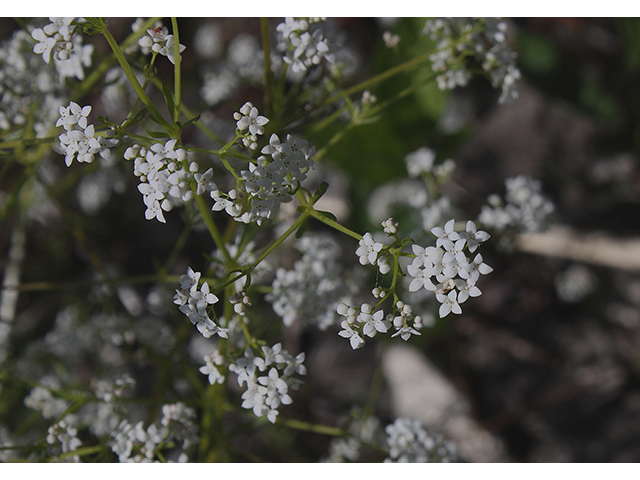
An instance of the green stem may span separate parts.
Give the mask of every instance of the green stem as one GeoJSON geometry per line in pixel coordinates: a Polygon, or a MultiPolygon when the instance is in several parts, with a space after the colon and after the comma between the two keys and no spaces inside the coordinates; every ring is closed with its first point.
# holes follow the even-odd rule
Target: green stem
{"type": "Polygon", "coordinates": [[[162,267],[159,272],[161,278],[165,276],[169,269],[173,264],[188,239],[191,232],[192,226],[191,222],[187,221],[183,230],[180,235],[167,259],[162,267]]]}
{"type": "Polygon", "coordinates": [[[435,49],[426,53],[394,67],[373,77],[351,87],[330,97],[323,102],[325,106],[354,93],[365,90],[391,77],[409,70],[419,65],[424,62],[428,61],[430,56],[438,50],[435,49]]]}
{"type": "Polygon", "coordinates": [[[174,97],[174,106],[173,119],[175,124],[179,123],[181,100],[181,56],[179,46],[179,34],[177,20],[176,16],[171,18],[172,23],[174,44],[174,97]]]}
{"type": "MultiPolygon", "coordinates": [[[[200,129],[203,133],[215,142],[222,144],[224,141],[204,124],[201,119],[195,122],[196,127],[200,129]]],[[[187,107],[183,104],[181,104],[180,108],[183,114],[189,119],[194,118],[195,114],[187,107]]],[[[161,80],[156,77],[151,80],[158,89],[162,90],[162,84],[161,80]]]]}
{"type": "Polygon", "coordinates": [[[268,247],[256,261],[236,276],[220,284],[215,285],[215,289],[218,291],[234,283],[238,280],[246,276],[250,272],[254,270],[261,262],[293,233],[297,230],[313,211],[313,208],[307,208],[285,232],[268,247]]]}
{"type": "Polygon", "coordinates": [[[102,32],[114,53],[132,87],[141,101],[147,108],[156,121],[163,126],[168,133],[176,139],[180,132],[176,130],[175,126],[166,121],[149,98],[140,85],[132,69],[119,45],[109,31],[105,26],[102,32]]]}
{"type": "MultiPolygon", "coordinates": [[[[102,61],[102,63],[92,71],[80,85],[74,94],[73,100],[77,100],[83,97],[99,80],[117,60],[114,55],[109,57],[102,61]]],[[[121,44],[121,48],[126,48],[131,45],[146,33],[146,30],[154,25],[156,21],[160,20],[160,17],[153,17],[155,18],[150,18],[143,23],[137,31],[129,35],[121,44]]]]}
{"type": "MultiPolygon", "coordinates": [[[[373,77],[351,87],[330,97],[323,102],[323,105],[328,105],[339,99],[350,95],[356,92],[362,91],[398,74],[408,71],[418,66],[424,62],[429,61],[429,57],[439,51],[437,47],[423,54],[391,68],[373,77]]],[[[468,37],[475,33],[476,29],[472,29],[459,37],[451,46],[451,48],[462,42],[466,41],[468,37]]]]}
{"type": "Polygon", "coordinates": [[[313,424],[299,420],[294,419],[290,419],[278,418],[277,423],[287,427],[299,430],[311,432],[325,435],[334,436],[342,436],[346,433],[342,429],[335,427],[320,425],[313,424]]]}
{"type": "Polygon", "coordinates": [[[356,125],[355,123],[351,122],[341,129],[335,133],[323,147],[318,150],[314,156],[314,161],[318,162],[324,157],[330,148],[340,141],[348,131],[356,125]]]}
{"type": "Polygon", "coordinates": [[[213,219],[209,208],[202,197],[202,196],[194,194],[195,202],[207,228],[211,235],[214,242],[223,255],[226,263],[230,265],[233,261],[217,228],[213,219]]]}
{"type": "Polygon", "coordinates": [[[293,233],[297,230],[313,211],[313,208],[307,208],[285,232],[265,250],[261,256],[249,267],[250,272],[251,271],[256,268],[258,264],[262,262],[264,259],[293,233]]]}

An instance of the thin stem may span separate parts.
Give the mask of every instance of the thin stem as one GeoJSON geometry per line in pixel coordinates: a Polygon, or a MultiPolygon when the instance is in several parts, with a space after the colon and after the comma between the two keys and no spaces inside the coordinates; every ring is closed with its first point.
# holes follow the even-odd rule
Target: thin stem
{"type": "Polygon", "coordinates": [[[166,121],[149,98],[140,85],[132,69],[120,47],[105,25],[102,32],[113,51],[125,74],[131,85],[138,97],[147,108],[158,123],[162,125],[171,136],[177,138],[179,132],[177,132],[174,126],[166,121]]]}
{"type": "MultiPolygon", "coordinates": [[[[201,119],[195,122],[196,127],[200,129],[203,133],[215,142],[222,144],[224,141],[204,124],[201,119]]],[[[183,114],[189,119],[194,118],[195,114],[187,107],[183,104],[181,104],[180,108],[183,114]]],[[[155,77],[151,80],[158,89],[162,90],[162,84],[161,80],[155,77]]]]}
{"type": "Polygon", "coordinates": [[[209,231],[215,244],[221,252],[227,264],[231,264],[233,261],[217,228],[214,222],[209,209],[201,195],[197,195],[194,193],[195,202],[207,228],[209,231]]]}
{"type": "Polygon", "coordinates": [[[254,269],[276,248],[293,233],[297,230],[313,211],[313,208],[307,208],[296,220],[277,240],[273,242],[253,264],[249,267],[250,271],[254,269]]]}
{"type": "Polygon", "coordinates": [[[246,276],[250,272],[254,270],[261,262],[293,233],[297,230],[313,211],[314,210],[308,207],[288,229],[265,250],[256,261],[233,278],[227,280],[221,284],[215,285],[215,289],[218,291],[234,283],[238,280],[246,276]]]}
{"type": "Polygon", "coordinates": [[[164,277],[168,271],[175,261],[180,252],[188,239],[191,232],[192,226],[191,222],[187,221],[183,230],[175,244],[172,251],[167,258],[167,259],[162,267],[159,272],[160,277],[164,277]]]}
{"type": "Polygon", "coordinates": [[[394,67],[373,77],[351,87],[330,97],[323,102],[325,106],[332,103],[335,101],[350,95],[358,91],[362,91],[398,74],[409,70],[428,60],[430,56],[438,50],[435,49],[426,53],[394,67]]]}
{"type": "Polygon", "coordinates": [[[293,419],[278,419],[278,423],[284,426],[295,429],[305,431],[326,435],[333,436],[343,436],[345,433],[341,428],[323,425],[313,424],[299,420],[293,419]]]}
{"type": "MultiPolygon", "coordinates": [[[[398,74],[408,71],[429,60],[431,55],[439,51],[437,47],[423,54],[391,68],[373,77],[351,87],[330,97],[323,102],[323,105],[328,105],[339,99],[350,95],[355,92],[362,91],[398,74]]],[[[473,29],[460,36],[450,47],[454,47],[461,42],[466,41],[468,37],[475,33],[475,29],[473,29]]]]}
{"type": "MultiPolygon", "coordinates": [[[[98,81],[117,60],[115,56],[110,56],[101,62],[102,63],[92,71],[80,85],[74,94],[73,99],[76,101],[84,96],[98,81]]],[[[145,21],[136,32],[131,33],[122,43],[121,46],[123,49],[133,44],[137,40],[145,34],[147,29],[152,27],[161,17],[153,17],[145,21]]]]}
{"type": "Polygon", "coordinates": [[[181,56],[179,46],[179,34],[177,20],[176,16],[171,18],[172,23],[174,44],[174,106],[173,119],[176,124],[179,122],[181,101],[181,56]]]}

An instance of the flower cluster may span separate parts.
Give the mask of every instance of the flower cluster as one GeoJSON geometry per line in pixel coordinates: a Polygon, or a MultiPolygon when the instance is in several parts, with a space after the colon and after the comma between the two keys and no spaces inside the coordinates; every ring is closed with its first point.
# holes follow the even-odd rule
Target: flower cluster
{"type": "Polygon", "coordinates": [[[410,177],[415,178],[432,171],[435,158],[435,152],[427,147],[423,147],[410,153],[405,157],[405,161],[408,173],[410,177]]]}
{"type": "Polygon", "coordinates": [[[72,23],[76,17],[49,17],[51,23],[41,28],[34,28],[31,32],[32,37],[37,41],[33,48],[34,53],[41,54],[43,59],[47,64],[53,59],[61,79],[68,77],[77,77],[80,81],[84,79],[84,67],[91,67],[91,56],[94,49],[93,45],[83,45],[81,35],[73,35],[72,23]]]}
{"type": "Polygon", "coordinates": [[[53,67],[42,62],[40,58],[33,54],[33,41],[30,35],[24,30],[17,30],[12,37],[0,45],[0,130],[10,130],[17,134],[24,135],[24,128],[33,120],[33,129],[37,138],[42,138],[48,136],[52,125],[59,115],[59,106],[65,102],[65,87],[59,80],[53,67]],[[32,119],[27,116],[27,112],[34,114],[32,119]]]}
{"type": "Polygon", "coordinates": [[[266,416],[271,423],[275,423],[279,406],[291,404],[292,400],[288,393],[289,389],[298,390],[301,381],[291,375],[295,374],[306,375],[306,368],[303,364],[306,354],[301,353],[295,357],[291,355],[278,343],[270,347],[262,346],[262,356],[255,356],[251,348],[247,347],[244,352],[244,356],[229,365],[229,370],[238,376],[237,380],[240,386],[246,385],[246,390],[242,395],[243,402],[242,407],[246,409],[251,409],[257,417],[266,416]],[[266,375],[259,376],[259,372],[266,372],[266,375]]]}
{"type": "Polygon", "coordinates": [[[579,264],[572,264],[565,270],[554,277],[554,283],[557,295],[563,302],[570,303],[577,303],[581,301],[594,290],[597,284],[597,278],[586,266],[579,264]]]}
{"type": "Polygon", "coordinates": [[[287,17],[283,23],[279,24],[276,28],[278,35],[278,42],[281,50],[285,52],[283,59],[285,63],[289,64],[294,72],[303,72],[321,63],[323,59],[330,63],[334,63],[334,56],[331,52],[329,43],[323,34],[322,30],[318,24],[322,19],[306,19],[302,18],[298,19],[287,17]]]}
{"type": "Polygon", "coordinates": [[[61,126],[65,128],[65,132],[59,136],[59,145],[56,149],[57,152],[65,155],[65,164],[70,167],[75,157],[80,163],[90,163],[94,161],[96,153],[108,160],[110,156],[110,149],[118,144],[118,140],[106,138],[102,136],[96,136],[95,128],[92,124],[88,124],[88,116],[91,111],[91,106],[87,106],[81,107],[76,103],[72,101],[67,107],[60,106],[59,109],[60,116],[56,123],[57,127],[61,126]]]}
{"type": "Polygon", "coordinates": [[[366,232],[361,240],[359,240],[359,246],[355,253],[358,255],[360,264],[365,265],[370,264],[375,266],[378,256],[384,245],[379,242],[375,242],[371,232],[366,232]]]}
{"type": "MultiPolygon", "coordinates": [[[[25,397],[24,402],[25,406],[40,411],[43,417],[48,419],[58,417],[68,408],[68,402],[53,395],[50,390],[40,386],[36,386],[31,391],[28,396],[25,397]]],[[[55,383],[50,386],[60,386],[55,383]]],[[[51,383],[47,381],[47,379],[45,379],[46,383],[51,383]]]]}
{"type": "Polygon", "coordinates": [[[239,110],[238,112],[234,112],[233,117],[236,121],[237,132],[243,132],[248,129],[248,133],[242,139],[244,145],[251,150],[255,150],[257,147],[257,135],[263,135],[265,131],[264,126],[270,121],[267,117],[260,115],[258,109],[250,102],[246,102],[239,110]]]}
{"type": "Polygon", "coordinates": [[[477,219],[488,227],[492,227],[499,231],[503,231],[510,228],[525,232],[538,232],[544,230],[552,213],[555,209],[553,203],[542,194],[542,187],[540,182],[525,175],[520,175],[516,177],[505,179],[506,193],[504,201],[497,195],[491,195],[488,199],[488,205],[483,206],[477,219]]]}
{"type": "Polygon", "coordinates": [[[134,160],[134,173],[141,181],[137,188],[143,194],[143,201],[146,206],[145,217],[149,220],[155,218],[162,223],[166,223],[163,211],[170,211],[176,203],[190,201],[193,197],[192,183],[195,183],[196,194],[201,195],[207,191],[212,191],[217,188],[211,180],[214,171],[210,169],[203,173],[198,173],[199,167],[195,161],[187,165],[187,153],[183,148],[176,148],[177,139],[171,139],[164,144],[157,143],[147,148],[136,144],[125,151],[124,158],[128,160],[134,160]]]}
{"type": "Polygon", "coordinates": [[[456,460],[456,450],[453,444],[443,439],[438,435],[433,436],[429,434],[419,420],[411,418],[402,417],[397,419],[384,429],[388,436],[387,441],[390,450],[389,456],[384,462],[415,463],[448,463],[456,460]]]}
{"type": "Polygon", "coordinates": [[[338,259],[340,252],[338,243],[330,235],[309,234],[300,239],[294,246],[304,255],[294,264],[293,269],[277,268],[272,285],[272,291],[265,298],[272,303],[272,308],[282,319],[285,326],[290,327],[296,319],[302,319],[308,324],[316,324],[322,331],[337,322],[336,308],[342,302],[349,301],[353,282],[349,282],[338,259]]]}
{"type": "Polygon", "coordinates": [[[443,227],[434,227],[431,231],[437,238],[435,246],[422,247],[416,244],[412,245],[412,251],[415,256],[412,262],[407,268],[408,275],[412,278],[409,287],[409,292],[416,292],[422,288],[435,293],[436,299],[440,302],[439,315],[442,318],[452,312],[456,314],[462,313],[460,305],[470,297],[477,297],[482,293],[476,285],[480,275],[490,273],[493,269],[483,262],[482,256],[478,253],[471,262],[466,255],[465,248],[472,254],[480,245],[490,237],[486,232],[477,230],[474,222],[470,221],[466,222],[466,230],[459,232],[455,230],[455,220],[451,219],[443,227]]]}
{"type": "MultiPolygon", "coordinates": [[[[268,145],[263,147],[256,163],[249,163],[249,169],[241,171],[238,186],[226,194],[216,189],[210,193],[215,202],[211,210],[218,211],[224,210],[236,220],[245,223],[256,222],[259,226],[264,219],[272,219],[282,203],[289,202],[302,181],[307,177],[308,171],[315,166],[312,158],[316,148],[307,148],[307,142],[288,134],[285,142],[281,142],[277,134],[272,134],[268,145]]],[[[254,116],[252,107],[248,114],[238,119],[239,129],[241,121],[243,127],[259,134],[263,133],[261,116],[257,115],[257,109],[254,116]]]]}
{"type": "Polygon", "coordinates": [[[195,411],[179,402],[175,404],[163,405],[162,409],[163,417],[158,421],[152,423],[145,429],[142,420],[134,426],[126,419],[121,422],[112,434],[111,449],[117,455],[121,463],[128,462],[145,463],[161,461],[156,457],[159,451],[170,441],[182,442],[180,446],[182,451],[177,459],[182,462],[189,460],[184,451],[193,444],[197,443],[197,427],[193,422],[195,411]]]}
{"type": "Polygon", "coordinates": [[[192,324],[195,326],[206,339],[216,334],[223,338],[227,338],[228,329],[220,327],[209,317],[208,308],[219,301],[218,297],[210,292],[208,283],[204,282],[200,286],[200,281],[201,273],[193,271],[189,266],[187,273],[180,276],[179,280],[180,284],[180,289],[176,289],[176,293],[173,300],[175,304],[179,306],[179,310],[188,317],[192,324]]]}
{"type": "Polygon", "coordinates": [[[60,421],[48,428],[48,434],[46,440],[49,445],[61,444],[62,452],[63,453],[71,452],[77,450],[82,445],[82,441],[77,436],[77,429],[74,427],[67,424],[64,420],[60,420],[60,421]]]}
{"type": "MultiPolygon", "coordinates": [[[[455,231],[455,219],[450,219],[443,227],[432,227],[431,232],[436,238],[436,245],[424,247],[417,244],[411,244],[412,254],[401,254],[414,257],[406,269],[410,280],[408,287],[409,292],[414,292],[424,289],[434,293],[436,299],[440,302],[439,313],[440,319],[452,312],[458,314],[462,313],[460,305],[470,297],[477,297],[482,293],[476,285],[480,275],[490,273],[493,269],[485,263],[479,253],[470,261],[465,252],[473,253],[490,236],[485,231],[478,231],[474,222],[468,221],[464,231],[455,231]]],[[[353,349],[363,347],[366,337],[373,337],[380,333],[387,333],[393,324],[396,330],[392,337],[399,336],[406,341],[413,335],[420,335],[419,331],[424,325],[422,316],[414,314],[411,306],[398,299],[395,288],[375,287],[372,292],[374,297],[379,300],[375,307],[365,302],[358,309],[343,302],[338,306],[337,311],[339,315],[346,317],[341,323],[339,335],[350,340],[353,349]],[[391,312],[387,316],[379,306],[392,295],[396,299],[391,312]]],[[[388,247],[374,240],[372,234],[367,232],[360,241],[356,252],[362,265],[376,265],[383,275],[400,266],[395,258],[393,268],[388,257],[398,255],[401,248],[409,243],[409,239],[401,240],[397,235],[399,224],[392,217],[382,222],[384,232],[396,241],[388,247]]]]}
{"type": "MultiPolygon", "coordinates": [[[[175,65],[175,56],[176,56],[174,35],[168,33],[167,27],[158,24],[155,28],[147,29],[147,34],[140,38],[138,43],[144,55],[151,52],[165,56],[175,65]]],[[[185,45],[179,43],[179,54],[186,49],[185,45]]]]}
{"type": "MultiPolygon", "coordinates": [[[[334,463],[363,461],[366,447],[379,447],[384,441],[384,433],[378,418],[374,416],[369,416],[363,419],[358,419],[350,424],[348,428],[348,435],[341,437],[334,437],[329,444],[329,456],[320,461],[334,463]]],[[[363,413],[356,410],[351,412],[352,417],[361,416],[363,413]]]]}
{"type": "MultiPolygon", "coordinates": [[[[387,334],[392,325],[397,331],[390,337],[400,336],[405,342],[413,335],[421,335],[419,331],[423,326],[423,320],[421,316],[413,314],[413,308],[399,299],[394,305],[392,312],[386,315],[382,309],[376,309],[367,303],[363,303],[359,308],[352,307],[345,303],[341,303],[337,309],[339,315],[346,317],[341,323],[342,330],[338,333],[341,337],[349,339],[351,347],[355,350],[365,345],[365,337],[373,338],[379,333],[387,334]]],[[[385,291],[377,287],[372,292],[375,298],[385,298],[385,291]]]]}
{"type": "Polygon", "coordinates": [[[208,376],[208,380],[211,385],[218,383],[221,384],[225,381],[225,375],[221,373],[218,367],[224,366],[225,361],[223,356],[218,349],[208,354],[204,356],[205,365],[198,370],[203,374],[208,376]]]}
{"type": "Polygon", "coordinates": [[[478,64],[489,77],[494,87],[503,89],[498,101],[502,104],[519,98],[515,86],[516,81],[522,77],[515,63],[516,54],[507,43],[506,31],[508,27],[506,22],[497,18],[439,18],[427,20],[423,32],[438,42],[437,47],[438,51],[431,56],[433,70],[441,73],[437,78],[439,88],[443,90],[467,85],[472,75],[461,62],[467,54],[478,64]]]}

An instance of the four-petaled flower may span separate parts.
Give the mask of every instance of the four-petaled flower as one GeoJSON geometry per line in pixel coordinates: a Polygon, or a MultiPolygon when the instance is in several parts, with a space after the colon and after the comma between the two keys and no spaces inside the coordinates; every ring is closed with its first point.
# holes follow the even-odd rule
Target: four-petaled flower
{"type": "Polygon", "coordinates": [[[251,102],[247,102],[240,108],[239,112],[236,112],[232,115],[237,122],[237,128],[241,132],[248,128],[251,135],[260,135],[264,134],[264,126],[269,120],[265,117],[259,114],[258,110],[251,102]]]}
{"type": "Polygon", "coordinates": [[[352,349],[357,349],[363,346],[365,342],[363,338],[360,335],[358,331],[353,329],[346,319],[340,324],[343,330],[339,332],[339,335],[344,338],[349,338],[352,349]]]}
{"type": "Polygon", "coordinates": [[[374,265],[378,256],[378,253],[383,249],[383,244],[374,241],[373,236],[368,231],[359,242],[359,246],[355,254],[359,256],[359,262],[363,265],[371,264],[374,265]]]}
{"type": "Polygon", "coordinates": [[[440,318],[443,318],[452,312],[456,314],[461,314],[462,310],[457,300],[457,290],[451,290],[447,295],[439,293],[436,293],[436,297],[441,304],[439,311],[440,318]]]}

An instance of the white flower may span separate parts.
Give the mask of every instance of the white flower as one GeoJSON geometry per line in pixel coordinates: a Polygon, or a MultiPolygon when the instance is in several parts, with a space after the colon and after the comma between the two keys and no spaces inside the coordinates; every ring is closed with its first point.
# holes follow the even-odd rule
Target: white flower
{"type": "Polygon", "coordinates": [[[388,258],[383,256],[383,257],[378,258],[377,263],[380,273],[384,275],[385,274],[390,272],[391,271],[391,267],[389,263],[388,258]]]}
{"type": "Polygon", "coordinates": [[[48,24],[43,28],[44,32],[49,36],[53,36],[57,34],[61,35],[62,38],[68,38],[71,32],[69,28],[71,23],[75,17],[49,17],[49,19],[52,23],[48,24]]]}
{"type": "Polygon", "coordinates": [[[74,426],[68,425],[63,419],[48,429],[47,443],[52,445],[58,441],[61,443],[63,453],[65,453],[77,450],[82,444],[81,440],[77,438],[77,430],[74,426]]]}
{"type": "Polygon", "coordinates": [[[202,174],[198,173],[194,173],[194,179],[196,182],[196,194],[201,195],[207,191],[212,191],[217,190],[216,184],[211,180],[213,173],[213,169],[209,168],[207,171],[202,174]]]}
{"type": "Polygon", "coordinates": [[[425,248],[414,243],[411,247],[415,257],[411,264],[417,267],[425,267],[430,270],[434,265],[439,263],[442,261],[443,253],[442,249],[431,246],[425,248]]]}
{"type": "Polygon", "coordinates": [[[197,308],[204,308],[208,305],[216,304],[219,300],[218,297],[209,291],[209,287],[207,282],[204,282],[199,291],[191,289],[190,293],[192,298],[196,300],[196,304],[197,308]]]}
{"type": "Polygon", "coordinates": [[[400,36],[396,34],[392,34],[390,31],[386,31],[384,32],[383,33],[383,40],[386,46],[390,48],[397,46],[400,40],[400,36]]]}
{"type": "Polygon", "coordinates": [[[396,234],[397,234],[398,230],[399,224],[397,221],[392,218],[388,218],[388,219],[380,223],[382,224],[384,233],[385,233],[390,236],[396,234]]]}
{"type": "Polygon", "coordinates": [[[63,126],[67,130],[71,130],[73,126],[77,124],[82,129],[86,128],[88,123],[87,118],[91,111],[91,106],[89,105],[81,107],[75,102],[71,101],[68,107],[60,106],[59,113],[60,113],[60,117],[56,123],[56,127],[63,126]]]}
{"type": "Polygon", "coordinates": [[[429,291],[435,291],[436,287],[435,286],[430,279],[432,275],[432,268],[424,268],[418,267],[412,264],[407,267],[407,273],[413,278],[409,286],[409,291],[412,292],[418,291],[420,288],[424,288],[429,291]]]}
{"type": "Polygon", "coordinates": [[[363,328],[362,332],[366,335],[373,338],[378,332],[382,333],[386,333],[389,326],[388,322],[384,322],[384,314],[383,310],[378,310],[372,315],[369,313],[361,313],[359,316],[360,321],[363,323],[363,328]]]}
{"type": "Polygon", "coordinates": [[[436,293],[436,297],[438,301],[442,304],[439,309],[439,314],[440,318],[443,318],[452,312],[456,314],[461,314],[462,312],[461,308],[458,303],[457,298],[457,294],[456,290],[451,290],[447,295],[439,293],[436,293]]]}
{"type": "Polygon", "coordinates": [[[442,246],[443,240],[447,240],[454,241],[458,240],[460,237],[458,233],[454,231],[455,225],[455,220],[451,219],[445,224],[444,228],[440,227],[435,227],[431,229],[431,232],[437,237],[436,246],[442,246]]]}
{"type": "Polygon", "coordinates": [[[359,242],[359,246],[355,253],[359,256],[359,262],[363,265],[371,264],[374,265],[378,256],[378,253],[383,249],[383,244],[374,241],[371,233],[367,232],[359,242]]]}
{"type": "MultiPolygon", "coordinates": [[[[169,34],[164,39],[165,45],[157,52],[162,55],[167,56],[171,63],[175,64],[175,43],[173,35],[169,34]]],[[[179,51],[180,53],[185,50],[186,46],[179,43],[179,51]]]]}
{"type": "Polygon", "coordinates": [[[341,327],[344,329],[338,333],[341,337],[345,338],[349,338],[352,349],[357,349],[363,346],[365,342],[358,332],[355,330],[353,330],[347,320],[341,321],[341,327]]]}
{"type": "Polygon", "coordinates": [[[51,57],[52,52],[57,42],[55,38],[47,35],[42,29],[38,28],[31,31],[32,37],[38,42],[33,48],[34,53],[38,54],[42,54],[44,60],[47,64],[50,63],[51,57]]]}
{"type": "Polygon", "coordinates": [[[492,272],[493,268],[483,262],[483,258],[481,254],[477,254],[472,262],[468,264],[465,268],[459,271],[460,277],[464,278],[469,282],[467,283],[475,284],[481,274],[485,275],[492,272]]]}
{"type": "Polygon", "coordinates": [[[454,281],[456,286],[459,291],[457,299],[458,303],[462,303],[466,301],[470,297],[478,297],[482,293],[478,287],[473,283],[466,282],[458,279],[454,281]]]}
{"type": "Polygon", "coordinates": [[[430,436],[422,424],[419,420],[405,417],[397,418],[394,423],[387,426],[384,431],[388,434],[387,442],[390,448],[389,457],[384,462],[400,462],[404,463],[409,462],[450,462],[455,460],[455,447],[438,436],[430,436]]]}
{"type": "Polygon", "coordinates": [[[168,29],[160,24],[156,22],[156,27],[151,29],[147,29],[147,35],[140,38],[138,43],[142,51],[145,55],[153,51],[157,54],[159,52],[168,35],[168,29]]]}
{"type": "Polygon", "coordinates": [[[251,135],[262,135],[264,132],[264,125],[269,121],[266,117],[259,115],[258,109],[250,102],[246,102],[240,109],[239,112],[236,112],[232,115],[237,122],[237,127],[239,131],[243,131],[248,128],[251,135]]]}
{"type": "Polygon", "coordinates": [[[432,170],[435,157],[435,152],[427,147],[423,147],[408,154],[405,158],[406,166],[410,177],[415,178],[423,174],[432,172],[432,170]]]}
{"type": "Polygon", "coordinates": [[[401,327],[397,332],[390,336],[393,337],[400,336],[403,340],[407,341],[411,336],[412,335],[421,335],[421,333],[411,326],[406,325],[402,327],[401,327]]]}
{"type": "Polygon", "coordinates": [[[221,365],[224,361],[219,352],[214,352],[213,354],[209,354],[204,357],[205,362],[204,366],[200,367],[199,371],[203,374],[208,376],[208,380],[211,385],[217,383],[222,384],[226,378],[221,374],[216,365],[221,365]]]}
{"type": "Polygon", "coordinates": [[[79,80],[84,80],[84,67],[90,67],[92,62],[92,54],[95,47],[91,44],[83,45],[81,35],[74,35],[72,41],[60,42],[56,45],[54,56],[55,65],[59,75],[60,81],[63,82],[65,78],[71,78],[75,77],[79,80]]]}
{"type": "Polygon", "coordinates": [[[288,377],[296,373],[300,375],[306,375],[307,371],[306,367],[303,363],[306,356],[304,352],[300,352],[296,357],[288,356],[287,355],[286,362],[287,365],[284,370],[284,375],[288,377]]]}
{"type": "Polygon", "coordinates": [[[91,163],[94,159],[94,155],[102,151],[103,147],[95,136],[95,131],[93,125],[90,125],[83,130],[71,130],[64,133],[59,136],[60,143],[56,150],[58,152],[65,155],[65,163],[69,167],[76,157],[78,162],[91,163]]]}
{"type": "Polygon", "coordinates": [[[204,316],[200,320],[195,323],[195,325],[198,330],[203,336],[205,338],[209,338],[216,334],[223,338],[227,338],[227,329],[222,329],[212,320],[204,313],[204,316]]]}
{"type": "Polygon", "coordinates": [[[180,289],[185,290],[195,291],[198,287],[198,282],[202,273],[193,271],[192,267],[187,267],[187,273],[183,275],[180,275],[179,282],[180,280],[180,289]]]}
{"type": "Polygon", "coordinates": [[[478,247],[482,243],[483,243],[491,237],[487,232],[483,231],[478,231],[476,226],[473,221],[469,220],[466,225],[466,231],[460,233],[461,238],[466,238],[469,252],[473,253],[478,247]]]}

